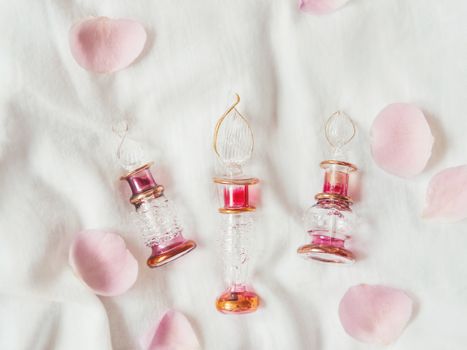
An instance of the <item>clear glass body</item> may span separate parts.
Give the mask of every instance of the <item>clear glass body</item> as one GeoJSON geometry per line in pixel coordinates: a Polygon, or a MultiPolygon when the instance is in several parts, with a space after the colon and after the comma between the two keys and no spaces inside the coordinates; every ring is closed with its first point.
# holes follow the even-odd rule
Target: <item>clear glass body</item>
{"type": "Polygon", "coordinates": [[[354,225],[355,218],[350,206],[346,203],[341,203],[334,201],[321,200],[317,203],[308,209],[305,215],[305,226],[308,233],[313,237],[323,237],[324,240],[329,239],[338,242],[342,242],[349,239],[354,225]]]}
{"type": "Polygon", "coordinates": [[[163,195],[156,198],[150,198],[146,199],[139,204],[136,209],[136,220],[141,232],[146,245],[152,249],[152,253],[147,261],[148,267],[156,267],[161,266],[187,253],[197,246],[193,241],[184,239],[182,233],[182,229],[178,222],[177,216],[174,209],[168,199],[163,195]]]}
{"type": "Polygon", "coordinates": [[[310,236],[311,242],[302,246],[298,250],[298,254],[305,258],[323,262],[346,263],[353,263],[355,259],[351,251],[347,249],[346,244],[351,237],[351,233],[354,227],[355,217],[351,209],[350,202],[334,200],[320,200],[305,212],[305,225],[307,232],[310,236]]]}
{"type": "Polygon", "coordinates": [[[247,212],[242,212],[237,214],[226,214],[222,215],[222,244],[224,275],[225,284],[227,288],[218,298],[216,302],[216,307],[220,312],[236,314],[253,312],[258,308],[259,302],[259,297],[251,288],[248,284],[248,277],[249,253],[251,246],[251,236],[253,229],[253,213],[247,212]]]}
{"type": "Polygon", "coordinates": [[[246,285],[248,270],[249,252],[251,245],[251,237],[253,225],[252,213],[242,213],[238,214],[222,215],[222,246],[224,269],[224,278],[227,286],[233,286],[246,285]]]}
{"type": "Polygon", "coordinates": [[[136,214],[137,222],[142,234],[145,243],[149,248],[157,244],[165,244],[170,241],[178,235],[182,233],[182,229],[179,224],[174,208],[167,198],[163,194],[159,198],[150,198],[142,202],[136,209],[136,214]]]}

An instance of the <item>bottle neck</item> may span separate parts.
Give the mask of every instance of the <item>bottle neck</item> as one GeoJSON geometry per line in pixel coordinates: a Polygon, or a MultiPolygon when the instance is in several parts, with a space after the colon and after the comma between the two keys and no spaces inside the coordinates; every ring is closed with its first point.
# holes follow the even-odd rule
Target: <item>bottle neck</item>
{"type": "Polygon", "coordinates": [[[336,169],[335,167],[331,167],[326,170],[324,176],[323,193],[334,194],[344,196],[348,196],[348,189],[349,175],[347,171],[343,170],[336,169]]]}
{"type": "Polygon", "coordinates": [[[150,170],[151,162],[136,169],[124,176],[119,179],[126,180],[132,192],[132,195],[129,201],[133,204],[138,208],[144,200],[151,198],[157,198],[163,195],[164,190],[163,186],[157,184],[150,170]]]}

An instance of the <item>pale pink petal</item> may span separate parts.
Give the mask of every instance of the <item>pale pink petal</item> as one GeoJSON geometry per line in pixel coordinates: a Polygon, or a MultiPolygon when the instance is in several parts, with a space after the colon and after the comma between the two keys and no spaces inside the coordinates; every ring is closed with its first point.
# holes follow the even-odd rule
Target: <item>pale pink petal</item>
{"type": "Polygon", "coordinates": [[[149,350],[197,350],[201,349],[198,339],[191,325],[185,316],[179,312],[174,310],[170,310],[164,314],[164,315],[157,325],[156,325],[140,339],[142,349],[149,350]]]}
{"type": "Polygon", "coordinates": [[[431,156],[434,139],[432,135],[430,127],[422,111],[414,105],[402,103],[395,103],[388,106],[381,111],[374,121],[371,130],[371,148],[373,157],[376,163],[384,170],[394,175],[406,178],[412,177],[422,172],[431,156]]]}
{"type": "Polygon", "coordinates": [[[400,336],[412,316],[413,302],[407,294],[400,290],[388,287],[377,285],[371,285],[361,284],[350,288],[345,294],[340,303],[339,308],[339,315],[341,323],[346,332],[352,337],[362,342],[380,345],[387,345],[394,341],[400,336]]]}
{"type": "Polygon", "coordinates": [[[318,15],[325,14],[332,12],[344,6],[349,0],[299,0],[299,7],[302,11],[318,15]]]}
{"type": "Polygon", "coordinates": [[[118,235],[113,233],[96,230],[87,230],[77,233],[71,245],[69,255],[69,262],[75,272],[96,294],[106,296],[112,296],[119,295],[125,292],[135,283],[138,273],[138,264],[135,258],[127,248],[123,239],[118,235]]]}
{"type": "Polygon", "coordinates": [[[456,167],[448,168],[433,176],[429,183],[426,196],[426,206],[422,215],[426,218],[434,218],[452,222],[462,220],[467,218],[467,165],[463,165],[456,167]]]}
{"type": "Polygon", "coordinates": [[[112,19],[105,17],[98,17],[80,21],[73,25],[70,30],[70,47],[72,54],[79,65],[88,70],[99,73],[107,73],[120,70],[131,64],[141,53],[144,47],[147,35],[143,26],[137,21],[126,19],[112,19]]]}

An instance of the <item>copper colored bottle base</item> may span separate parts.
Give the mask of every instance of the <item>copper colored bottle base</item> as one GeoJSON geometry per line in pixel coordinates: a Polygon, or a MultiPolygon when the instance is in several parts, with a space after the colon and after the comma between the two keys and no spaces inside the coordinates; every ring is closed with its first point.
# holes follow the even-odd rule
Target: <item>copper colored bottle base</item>
{"type": "Polygon", "coordinates": [[[327,263],[348,264],[353,264],[355,261],[355,257],[353,253],[345,248],[319,244],[308,244],[302,246],[297,249],[297,253],[301,256],[306,259],[310,259],[318,261],[327,263]]]}
{"type": "Polygon", "coordinates": [[[233,291],[229,289],[220,296],[219,297],[216,302],[216,306],[217,310],[223,313],[228,314],[239,314],[250,313],[256,311],[259,305],[259,296],[254,292],[245,290],[243,291],[233,291]]]}
{"type": "Polygon", "coordinates": [[[150,256],[147,261],[147,265],[151,268],[159,267],[164,265],[186,254],[192,250],[196,247],[196,243],[190,239],[178,244],[163,249],[156,254],[150,256]]]}

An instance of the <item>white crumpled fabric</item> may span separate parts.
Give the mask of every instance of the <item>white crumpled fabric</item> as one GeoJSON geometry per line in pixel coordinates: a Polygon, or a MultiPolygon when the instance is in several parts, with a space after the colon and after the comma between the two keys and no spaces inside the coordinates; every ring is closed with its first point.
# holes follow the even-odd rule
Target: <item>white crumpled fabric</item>
{"type": "Polygon", "coordinates": [[[373,349],[349,337],[338,322],[338,303],[347,289],[356,283],[383,284],[408,291],[415,301],[415,316],[391,350],[466,349],[467,299],[467,223],[443,224],[424,222],[420,217],[428,179],[441,169],[466,163],[467,2],[459,0],[353,0],[336,13],[317,17],[300,12],[295,0],[214,0],[192,1],[52,0],[48,1],[2,0],[0,10],[0,349],[138,350],[139,339],[169,307],[185,313],[192,324],[204,350],[312,349],[317,350],[373,349]],[[239,108],[250,120],[257,141],[249,173],[262,179],[262,205],[258,213],[251,281],[264,302],[257,313],[240,317],[217,314],[213,300],[222,290],[217,201],[212,177],[217,166],[210,143],[215,122],[232,100],[234,91],[243,96],[239,108]],[[361,168],[355,207],[361,221],[353,237],[359,260],[353,267],[324,266],[299,259],[294,251],[306,240],[300,218],[323,183],[319,162],[327,157],[329,148],[323,135],[325,119],[339,108],[354,118],[359,131],[349,148],[349,159],[361,168]],[[163,268],[151,270],[144,267],[148,253],[130,220],[129,189],[117,180],[122,173],[115,159],[117,141],[111,130],[113,123],[128,118],[133,139],[139,140],[155,163],[154,174],[178,209],[187,237],[197,240],[199,247],[187,256],[163,268]],[[433,156],[423,174],[411,180],[398,179],[377,168],[370,155],[369,129],[376,114],[391,102],[412,102],[425,111],[436,140],[433,156]],[[76,231],[94,228],[110,229],[122,235],[141,266],[135,286],[123,296],[113,298],[95,297],[73,273],[67,261],[70,242],[76,231]],[[96,75],[79,67],[69,50],[68,30],[76,20],[92,15],[134,19],[143,23],[149,36],[143,53],[129,68],[111,75],[96,75]]]}

